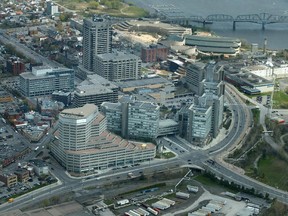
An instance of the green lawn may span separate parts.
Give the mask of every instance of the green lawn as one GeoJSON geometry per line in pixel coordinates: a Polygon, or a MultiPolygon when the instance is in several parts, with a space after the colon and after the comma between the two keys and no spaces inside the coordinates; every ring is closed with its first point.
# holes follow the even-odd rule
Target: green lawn
{"type": "Polygon", "coordinates": [[[283,109],[288,108],[288,94],[284,93],[286,92],[280,91],[276,91],[278,92],[274,92],[273,101],[273,108],[281,108],[283,109]]]}
{"type": "Polygon", "coordinates": [[[144,17],[148,15],[148,12],[141,8],[133,6],[130,6],[125,8],[121,11],[125,14],[131,17],[144,17]]]}
{"type": "Polygon", "coordinates": [[[160,154],[156,156],[156,158],[169,159],[175,157],[175,154],[171,152],[167,152],[160,154]]]}
{"type": "Polygon", "coordinates": [[[203,184],[203,185],[210,186],[218,186],[220,185],[211,179],[203,175],[199,175],[195,177],[194,180],[195,180],[203,184]]]}
{"type": "Polygon", "coordinates": [[[131,17],[135,18],[144,17],[149,15],[149,13],[143,9],[129,4],[123,4],[122,2],[119,9],[115,9],[104,7],[103,8],[101,4],[97,9],[90,9],[89,6],[89,1],[87,0],[56,0],[56,2],[71,10],[73,10],[83,15],[85,15],[83,13],[84,11],[89,14],[96,14],[94,13],[101,14],[107,14],[111,16],[122,17],[131,17]]]}
{"type": "Polygon", "coordinates": [[[287,162],[273,156],[268,156],[264,159],[260,159],[258,165],[258,173],[261,178],[260,180],[272,186],[277,187],[284,190],[288,190],[288,177],[287,172],[288,174],[288,169],[287,162]]]}

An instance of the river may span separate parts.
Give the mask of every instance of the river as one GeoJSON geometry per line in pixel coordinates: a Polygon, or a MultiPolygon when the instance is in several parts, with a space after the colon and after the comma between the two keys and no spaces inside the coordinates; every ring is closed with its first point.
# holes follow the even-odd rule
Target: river
{"type": "MultiPolygon", "coordinates": [[[[155,8],[160,10],[166,7],[179,12],[185,16],[195,15],[205,17],[212,14],[226,14],[235,17],[238,15],[252,14],[267,13],[275,15],[279,15],[288,16],[288,0],[129,0],[129,1],[155,14],[155,8]]],[[[267,38],[268,43],[266,48],[274,50],[288,49],[288,24],[269,24],[265,25],[265,29],[263,32],[261,24],[247,23],[236,23],[236,31],[233,31],[232,22],[222,23],[217,23],[215,22],[208,26],[210,29],[218,35],[230,37],[234,37],[248,41],[250,43],[258,43],[261,48],[263,45],[264,39],[267,38]]]]}

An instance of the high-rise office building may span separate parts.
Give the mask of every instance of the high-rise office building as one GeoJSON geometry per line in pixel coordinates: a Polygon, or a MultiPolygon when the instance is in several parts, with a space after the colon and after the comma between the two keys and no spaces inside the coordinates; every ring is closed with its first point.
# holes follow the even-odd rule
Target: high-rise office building
{"type": "Polygon", "coordinates": [[[94,60],[96,55],[99,54],[110,53],[112,48],[111,49],[112,39],[112,32],[111,23],[107,20],[101,17],[97,17],[95,14],[92,18],[88,18],[84,19],[83,26],[83,64],[84,68],[90,71],[94,71],[94,60]]]}
{"type": "Polygon", "coordinates": [[[207,65],[201,62],[196,62],[198,63],[189,64],[186,69],[186,80],[188,87],[191,91],[197,95],[201,96],[203,91],[203,89],[201,83],[205,77],[205,66],[207,65]]]}
{"type": "Polygon", "coordinates": [[[52,16],[58,13],[58,5],[54,4],[52,1],[48,1],[47,3],[47,7],[46,10],[47,14],[52,16]]]}
{"type": "Polygon", "coordinates": [[[87,104],[82,107],[63,110],[59,116],[59,130],[56,132],[58,139],[51,144],[51,151],[55,158],[65,167],[67,171],[73,174],[79,175],[87,173],[92,173],[98,170],[106,169],[110,167],[121,166],[128,164],[133,164],[151,160],[155,157],[156,149],[152,143],[143,143],[128,141],[106,130],[106,118],[98,110],[97,106],[93,104],[87,104]]]}
{"type": "Polygon", "coordinates": [[[160,107],[156,103],[137,101],[132,98],[133,97],[125,96],[121,98],[120,103],[112,103],[104,102],[101,106],[101,110],[107,118],[108,129],[114,132],[121,133],[122,136],[126,138],[131,138],[135,139],[140,138],[144,138],[153,139],[157,137],[158,133],[160,114],[160,107]]]}
{"type": "Polygon", "coordinates": [[[149,138],[153,139],[157,137],[158,133],[160,114],[160,106],[154,103],[146,102],[134,101],[136,102],[129,103],[128,110],[128,137],[131,138],[137,139],[138,137],[149,138]]]}
{"type": "Polygon", "coordinates": [[[198,99],[194,100],[194,104],[193,104],[189,107],[189,111],[188,123],[187,128],[188,126],[187,135],[187,140],[194,145],[202,146],[206,144],[209,140],[210,130],[211,132],[212,112],[212,107],[208,104],[207,103],[207,98],[205,97],[199,97],[198,99]]]}
{"type": "Polygon", "coordinates": [[[192,64],[188,66],[186,80],[189,88],[198,95],[189,109],[186,107],[181,109],[178,113],[178,120],[180,127],[179,131],[181,136],[186,138],[190,143],[197,145],[203,145],[207,143],[210,137],[216,138],[222,126],[223,121],[224,99],[225,86],[223,82],[224,74],[222,67],[213,62],[206,64],[206,65],[202,63],[192,64]]]}
{"type": "Polygon", "coordinates": [[[100,54],[95,56],[95,66],[94,71],[99,75],[111,81],[118,81],[132,79],[139,79],[141,75],[141,60],[138,56],[121,52],[114,52],[116,53],[112,53],[100,54]]]}
{"type": "Polygon", "coordinates": [[[202,82],[201,86],[203,87],[202,90],[202,97],[206,97],[208,105],[212,106],[212,112],[211,133],[212,137],[216,138],[222,126],[223,120],[224,102],[224,98],[225,86],[223,81],[224,79],[224,74],[223,67],[219,66],[214,62],[209,62],[211,63],[208,63],[205,69],[206,69],[205,78],[202,82]]]}

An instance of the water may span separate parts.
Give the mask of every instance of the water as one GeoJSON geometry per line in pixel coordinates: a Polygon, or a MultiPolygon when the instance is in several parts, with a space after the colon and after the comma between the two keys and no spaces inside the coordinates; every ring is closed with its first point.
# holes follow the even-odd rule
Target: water
{"type": "MultiPolygon", "coordinates": [[[[176,11],[180,11],[186,16],[195,15],[205,17],[212,14],[226,14],[235,17],[239,15],[251,14],[268,13],[275,15],[279,15],[288,16],[288,0],[129,0],[129,1],[152,12],[155,12],[154,7],[161,9],[168,5],[172,9],[176,11]]],[[[284,49],[288,49],[288,23],[282,24],[271,24],[265,25],[265,29],[263,32],[261,24],[247,23],[236,23],[236,31],[233,31],[231,22],[223,23],[214,23],[208,27],[218,35],[237,38],[244,39],[250,43],[258,43],[259,47],[263,46],[264,39],[267,38],[268,42],[267,48],[275,50],[284,49]]]]}

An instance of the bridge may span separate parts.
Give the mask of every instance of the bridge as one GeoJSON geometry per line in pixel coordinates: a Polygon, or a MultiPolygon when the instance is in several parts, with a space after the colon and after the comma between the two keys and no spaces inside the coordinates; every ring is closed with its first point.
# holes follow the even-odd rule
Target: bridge
{"type": "Polygon", "coordinates": [[[185,17],[180,15],[168,16],[163,13],[162,16],[162,21],[165,22],[183,25],[188,25],[192,22],[195,22],[202,23],[204,27],[206,24],[210,24],[214,22],[232,22],[233,24],[233,30],[236,30],[236,23],[244,22],[261,24],[262,26],[262,30],[265,30],[265,25],[269,24],[280,23],[288,23],[288,16],[284,16],[274,15],[267,13],[253,14],[239,15],[235,17],[231,16],[232,15],[220,14],[215,14],[209,15],[206,17],[199,16],[195,16],[185,17]]]}

